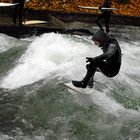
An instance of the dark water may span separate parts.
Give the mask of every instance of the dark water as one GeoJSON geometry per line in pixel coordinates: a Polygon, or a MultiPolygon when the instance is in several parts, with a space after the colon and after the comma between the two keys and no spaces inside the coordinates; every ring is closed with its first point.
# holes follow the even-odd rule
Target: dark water
{"type": "Polygon", "coordinates": [[[116,33],[115,35],[119,41],[122,49],[123,57],[122,66],[119,75],[114,78],[110,79],[99,73],[95,74],[95,80],[99,83],[95,83],[95,88],[87,95],[83,95],[77,94],[63,86],[60,86],[59,82],[69,82],[73,79],[80,79],[84,76],[86,71],[85,66],[85,57],[90,56],[94,57],[102,52],[90,41],[90,37],[82,36],[73,36],[50,33],[51,34],[45,34],[39,37],[35,37],[23,39],[18,39],[7,36],[3,34],[0,34],[0,62],[1,66],[0,71],[0,87],[1,85],[0,94],[0,140],[140,140],[140,61],[139,57],[140,53],[139,28],[129,27],[125,33],[116,33]]]}

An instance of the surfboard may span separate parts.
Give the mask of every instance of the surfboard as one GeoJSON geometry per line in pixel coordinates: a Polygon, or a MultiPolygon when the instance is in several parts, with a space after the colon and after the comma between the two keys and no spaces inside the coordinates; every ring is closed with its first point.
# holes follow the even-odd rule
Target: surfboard
{"type": "MultiPolygon", "coordinates": [[[[79,6],[81,5],[77,6],[83,9],[98,10],[99,10],[99,7],[95,7],[85,6],[79,6]]],[[[102,7],[101,10],[119,10],[115,8],[110,8],[102,7]]]]}
{"type": "Polygon", "coordinates": [[[61,85],[62,85],[68,88],[68,89],[80,94],[89,95],[94,92],[92,91],[95,89],[91,88],[86,87],[88,88],[78,88],[74,86],[73,85],[71,82],[69,83],[61,83],[61,85]]]}
{"type": "Polygon", "coordinates": [[[23,22],[24,25],[28,25],[37,24],[49,23],[47,21],[37,20],[30,20],[23,22]]]}
{"type": "Polygon", "coordinates": [[[8,7],[18,5],[20,3],[8,3],[0,2],[0,7],[8,7]]]}

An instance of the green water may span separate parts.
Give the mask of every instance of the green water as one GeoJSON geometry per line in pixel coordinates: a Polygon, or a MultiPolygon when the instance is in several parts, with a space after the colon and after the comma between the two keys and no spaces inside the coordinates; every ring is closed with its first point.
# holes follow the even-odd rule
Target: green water
{"type": "MultiPolygon", "coordinates": [[[[45,40],[50,40],[52,34],[36,38],[31,40],[27,38],[27,40],[10,38],[2,34],[1,34],[7,41],[11,41],[14,39],[15,45],[12,46],[9,44],[5,46],[6,50],[2,50],[0,54],[0,62],[1,66],[0,71],[1,82],[0,97],[0,140],[140,140],[140,85],[139,68],[138,64],[140,64],[139,57],[140,52],[139,49],[139,39],[134,42],[129,42],[121,37],[120,41],[124,54],[123,65],[121,70],[119,76],[113,79],[109,79],[98,73],[95,80],[99,82],[95,84],[95,89],[93,89],[93,94],[89,95],[80,95],[68,90],[67,88],[59,85],[58,82],[69,82],[75,73],[76,69],[75,58],[79,63],[81,69],[83,63],[77,60],[77,54],[72,49],[73,54],[70,54],[68,49],[62,51],[61,46],[65,45],[65,38],[67,38],[70,43],[77,43],[78,46],[85,42],[81,40],[84,38],[76,39],[66,36],[62,37],[58,35],[58,42],[60,39],[60,46],[54,51],[57,55],[57,60],[54,60],[50,55],[54,55],[49,47],[49,53],[45,50],[46,44],[44,44],[45,40]],[[49,59],[50,62],[56,62],[46,67],[51,70],[44,75],[44,70],[39,70],[34,66],[38,66],[38,59],[41,65],[47,66],[46,59],[49,59]],[[45,45],[44,49],[45,55],[37,49],[38,43],[41,46],[45,45]],[[37,59],[35,62],[33,53],[37,52],[37,59]],[[74,59],[64,57],[69,55],[73,55],[74,59]],[[15,77],[13,82],[10,81],[11,77],[15,77]],[[26,63],[29,61],[34,61],[28,65],[26,63]],[[38,77],[38,80],[34,81],[34,77],[38,77]],[[68,70],[72,67],[74,67],[71,72],[68,70]],[[58,58],[63,60],[63,62],[58,61],[58,58]],[[130,66],[129,70],[125,71],[129,65],[130,66]],[[133,51],[131,50],[130,46],[134,47],[133,51]],[[44,59],[39,56],[40,52],[44,59]],[[27,68],[30,74],[26,73],[27,68]],[[131,62],[135,59],[135,63],[131,62]],[[63,51],[68,53],[61,53],[63,51]],[[45,57],[50,54],[48,58],[45,57]],[[34,74],[31,78],[30,75],[34,74]],[[33,45],[37,43],[37,46],[33,45]],[[66,70],[65,74],[63,70],[66,70]],[[27,77],[23,80],[21,79],[27,77]]],[[[56,34],[56,40],[50,42],[54,45],[57,38],[56,34]]],[[[89,45],[90,41],[87,42],[83,45],[89,45]]],[[[79,75],[82,75],[82,69],[79,75]]]]}

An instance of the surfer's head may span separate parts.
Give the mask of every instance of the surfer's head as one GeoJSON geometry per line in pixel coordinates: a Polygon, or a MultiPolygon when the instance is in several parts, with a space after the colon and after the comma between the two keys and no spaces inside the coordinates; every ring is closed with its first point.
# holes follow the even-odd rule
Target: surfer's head
{"type": "Polygon", "coordinates": [[[92,39],[95,43],[97,46],[102,47],[108,39],[110,37],[102,30],[98,30],[100,31],[95,32],[92,38],[92,39]]]}

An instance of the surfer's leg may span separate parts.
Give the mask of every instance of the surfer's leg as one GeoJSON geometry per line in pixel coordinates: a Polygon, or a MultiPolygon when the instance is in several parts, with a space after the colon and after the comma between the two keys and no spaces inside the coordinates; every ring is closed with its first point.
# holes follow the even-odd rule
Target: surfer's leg
{"type": "MultiPolygon", "coordinates": [[[[96,69],[96,64],[90,63],[92,64],[88,64],[86,67],[87,69],[87,73],[90,73],[89,76],[90,77],[87,84],[90,88],[92,88],[94,84],[94,75],[96,71],[97,67],[96,69]]],[[[88,76],[87,77],[88,79],[88,76]]]]}
{"type": "Polygon", "coordinates": [[[99,67],[100,72],[104,74],[104,75],[108,77],[112,77],[114,74],[114,66],[113,66],[108,63],[104,61],[102,61],[96,65],[98,70],[99,67]]]}
{"type": "Polygon", "coordinates": [[[87,71],[86,75],[83,79],[82,81],[72,81],[72,84],[77,87],[86,88],[88,84],[92,89],[93,85],[93,77],[96,71],[96,69],[95,65],[90,63],[90,64],[87,65],[86,68],[87,66],[87,71]]]}
{"type": "Polygon", "coordinates": [[[93,78],[96,71],[99,70],[101,70],[99,71],[105,75],[105,76],[110,77],[114,77],[118,72],[118,68],[121,66],[116,66],[116,71],[117,69],[116,73],[115,70],[113,66],[104,61],[99,61],[101,62],[97,62],[91,63],[86,66],[87,68],[87,73],[83,80],[81,81],[72,81],[73,85],[77,87],[86,88],[88,84],[91,88],[93,85],[92,85],[94,81],[94,80],[93,78]]]}
{"type": "Polygon", "coordinates": [[[92,88],[93,87],[93,74],[87,71],[87,73],[86,75],[82,81],[72,81],[72,84],[77,87],[80,87],[80,88],[86,88],[88,84],[90,88],[91,87],[92,88]],[[91,81],[90,80],[91,80],[91,81]],[[89,82],[90,81],[90,82],[89,82]]]}

